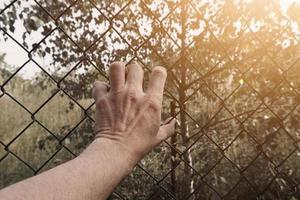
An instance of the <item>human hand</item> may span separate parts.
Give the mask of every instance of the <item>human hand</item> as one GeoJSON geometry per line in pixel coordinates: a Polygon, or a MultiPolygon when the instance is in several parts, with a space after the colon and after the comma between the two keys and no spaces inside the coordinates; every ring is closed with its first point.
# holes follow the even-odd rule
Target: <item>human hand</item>
{"type": "Polygon", "coordinates": [[[123,150],[128,152],[136,163],[145,155],[149,152],[156,146],[173,134],[175,130],[175,119],[160,127],[161,121],[161,111],[164,86],[167,74],[165,69],[161,67],[155,67],[150,76],[149,86],[145,92],[143,90],[143,77],[144,73],[142,68],[138,64],[134,63],[128,66],[128,71],[127,78],[125,78],[125,64],[121,62],[116,62],[111,64],[109,69],[110,89],[106,83],[97,81],[94,86],[93,95],[96,103],[95,124],[96,139],[106,141],[113,145],[117,145],[123,150]]]}

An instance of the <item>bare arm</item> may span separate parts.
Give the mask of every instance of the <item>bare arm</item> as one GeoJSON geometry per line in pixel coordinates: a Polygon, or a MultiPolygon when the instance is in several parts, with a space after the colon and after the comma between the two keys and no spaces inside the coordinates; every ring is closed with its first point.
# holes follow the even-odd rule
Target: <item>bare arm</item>
{"type": "Polygon", "coordinates": [[[144,92],[142,87],[143,77],[143,71],[141,67],[136,64],[130,64],[126,81],[125,79],[125,67],[124,63],[118,62],[110,65],[110,79],[111,87],[108,93],[108,86],[102,82],[96,82],[93,93],[96,103],[96,112],[95,117],[96,121],[95,130],[97,134],[96,138],[88,148],[78,157],[68,162],[41,174],[8,187],[0,191],[0,195],[1,199],[15,200],[22,199],[38,200],[42,199],[89,200],[102,200],[106,199],[117,185],[125,176],[129,174],[137,162],[157,145],[174,133],[175,121],[160,127],[161,116],[161,106],[166,73],[164,69],[160,67],[156,67],[150,76],[149,88],[144,92]]]}

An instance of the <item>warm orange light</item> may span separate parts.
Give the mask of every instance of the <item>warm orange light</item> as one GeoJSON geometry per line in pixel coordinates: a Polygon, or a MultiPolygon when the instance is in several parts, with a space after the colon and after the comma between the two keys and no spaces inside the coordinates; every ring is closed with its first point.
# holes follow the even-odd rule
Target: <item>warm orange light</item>
{"type": "Polygon", "coordinates": [[[283,9],[285,10],[292,4],[296,2],[296,3],[300,3],[300,0],[280,0],[280,3],[283,9]]]}

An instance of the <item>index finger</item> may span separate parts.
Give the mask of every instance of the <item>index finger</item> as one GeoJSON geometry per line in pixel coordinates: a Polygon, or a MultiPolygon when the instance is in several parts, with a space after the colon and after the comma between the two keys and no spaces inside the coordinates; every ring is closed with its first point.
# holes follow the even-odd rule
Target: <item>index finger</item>
{"type": "Polygon", "coordinates": [[[154,96],[152,97],[158,98],[159,101],[162,101],[164,88],[166,79],[167,77],[167,73],[165,68],[161,67],[158,66],[153,69],[151,74],[150,75],[149,85],[146,91],[146,93],[150,96],[154,96]]]}

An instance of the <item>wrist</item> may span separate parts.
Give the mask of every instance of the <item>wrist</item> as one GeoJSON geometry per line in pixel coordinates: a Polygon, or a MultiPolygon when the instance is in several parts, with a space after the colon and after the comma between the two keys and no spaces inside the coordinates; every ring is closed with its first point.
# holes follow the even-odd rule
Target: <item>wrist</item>
{"type": "Polygon", "coordinates": [[[113,140],[106,138],[96,138],[89,146],[81,155],[84,156],[90,156],[94,158],[95,159],[100,159],[99,162],[106,162],[106,160],[103,160],[103,157],[113,162],[124,169],[126,169],[129,174],[138,162],[139,160],[138,156],[131,152],[129,148],[124,144],[118,141],[113,140]]]}

